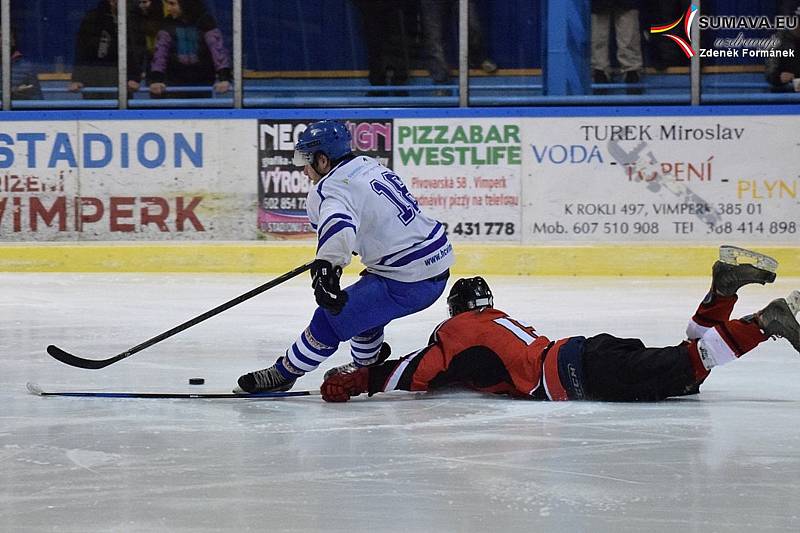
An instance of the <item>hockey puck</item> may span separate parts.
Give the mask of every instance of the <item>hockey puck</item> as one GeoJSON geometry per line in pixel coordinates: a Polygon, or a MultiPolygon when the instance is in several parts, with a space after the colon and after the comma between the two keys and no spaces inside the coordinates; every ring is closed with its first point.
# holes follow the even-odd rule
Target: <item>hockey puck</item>
{"type": "Polygon", "coordinates": [[[204,378],[190,378],[189,380],[189,384],[192,385],[203,385],[205,382],[204,378]]]}

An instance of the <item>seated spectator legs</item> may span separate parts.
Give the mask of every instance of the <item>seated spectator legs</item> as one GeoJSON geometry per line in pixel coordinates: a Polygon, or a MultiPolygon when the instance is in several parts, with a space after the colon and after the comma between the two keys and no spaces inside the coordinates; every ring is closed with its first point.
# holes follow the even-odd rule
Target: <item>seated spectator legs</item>
{"type": "MultiPolygon", "coordinates": [[[[371,85],[386,85],[385,66],[384,57],[380,52],[383,46],[383,27],[375,23],[377,15],[380,15],[377,5],[369,0],[356,0],[355,3],[360,12],[362,21],[362,29],[364,37],[367,56],[368,68],[368,78],[371,85]]],[[[380,93],[373,93],[377,95],[380,93]]]]}
{"type": "MultiPolygon", "coordinates": [[[[623,82],[628,83],[640,83],[640,74],[643,64],[642,60],[641,41],[638,9],[630,9],[614,8],[613,15],[615,25],[617,52],[617,57],[623,76],[623,82]]],[[[628,94],[642,94],[642,89],[628,89],[628,94]]]]}
{"type": "MultiPolygon", "coordinates": [[[[609,11],[595,11],[594,5],[591,15],[591,59],[592,79],[593,83],[609,83],[610,64],[609,53],[609,43],[611,16],[609,11]]],[[[602,89],[595,89],[593,94],[606,94],[608,90],[602,89]]]]}
{"type": "MultiPolygon", "coordinates": [[[[446,35],[451,26],[457,27],[459,18],[458,2],[454,0],[422,0],[420,5],[422,26],[428,58],[428,69],[434,82],[438,84],[446,84],[449,80],[449,70],[445,54],[445,44],[446,35]]],[[[485,73],[493,73],[497,71],[497,65],[490,59],[486,48],[477,4],[474,0],[470,0],[469,5],[468,26],[468,38],[469,68],[481,68],[485,73]]]]}
{"type": "MultiPolygon", "coordinates": [[[[598,0],[592,3],[591,22],[591,57],[592,77],[594,83],[609,83],[611,76],[611,67],[609,53],[610,28],[613,21],[616,36],[617,58],[625,83],[639,83],[642,66],[641,39],[639,32],[639,11],[633,2],[621,2],[621,6],[611,5],[606,2],[598,0]]],[[[641,89],[628,89],[628,94],[641,94],[641,89]]],[[[605,94],[607,90],[599,89],[594,94],[605,94]]]]}
{"type": "Polygon", "coordinates": [[[445,21],[450,8],[450,0],[421,0],[420,13],[426,51],[428,58],[428,69],[434,83],[445,84],[449,81],[449,68],[445,57],[444,42],[444,29],[445,21]]]}
{"type": "MultiPolygon", "coordinates": [[[[397,19],[396,32],[392,31],[392,38],[387,38],[386,43],[389,48],[387,55],[388,59],[387,78],[387,82],[391,85],[406,85],[408,82],[410,60],[407,27],[405,12],[401,4],[396,9],[397,19]]],[[[408,96],[408,92],[396,91],[394,96],[408,96]]]]}
{"type": "Polygon", "coordinates": [[[497,71],[497,65],[489,56],[485,43],[481,21],[475,0],[470,0],[468,17],[469,35],[468,43],[469,53],[469,64],[470,68],[479,68],[487,73],[493,73],[497,71]]]}
{"type": "MultiPolygon", "coordinates": [[[[391,0],[355,0],[362,17],[362,25],[367,52],[370,84],[374,86],[391,85],[404,85],[408,83],[409,67],[409,55],[406,34],[405,14],[402,3],[391,0]]],[[[390,94],[376,91],[368,94],[378,96],[390,96],[390,94]]],[[[394,92],[395,96],[408,95],[403,92],[394,92]]]]}

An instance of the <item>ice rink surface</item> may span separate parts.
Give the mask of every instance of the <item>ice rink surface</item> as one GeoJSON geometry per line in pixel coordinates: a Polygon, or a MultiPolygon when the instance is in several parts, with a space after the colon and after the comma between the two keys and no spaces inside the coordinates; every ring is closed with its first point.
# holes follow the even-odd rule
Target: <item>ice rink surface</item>
{"type": "MultiPolygon", "coordinates": [[[[562,532],[742,532],[800,531],[800,357],[785,340],[769,341],[737,362],[714,370],[698,396],[648,404],[526,401],[461,392],[420,395],[401,393],[357,398],[346,404],[325,404],[318,396],[277,400],[181,400],[42,398],[27,393],[25,383],[31,380],[49,388],[154,391],[229,391],[241,373],[268,366],[303,331],[314,307],[307,276],[293,280],[103,370],[72,369],[48,356],[44,348],[51,343],[84,357],[108,358],[263,283],[272,276],[192,275],[0,274],[0,532],[210,532],[214,531],[429,532],[543,531],[562,532]],[[205,377],[205,386],[188,386],[189,377],[205,377]]],[[[530,323],[549,338],[604,332],[641,338],[651,346],[681,342],[687,322],[710,283],[702,278],[488,278],[498,307],[530,323]]],[[[397,357],[424,345],[433,327],[447,315],[444,298],[432,308],[389,325],[386,337],[397,357]]],[[[744,287],[734,315],[745,315],[800,286],[800,279],[778,279],[774,285],[744,287]]],[[[320,370],[299,380],[295,389],[318,388],[325,368],[348,361],[345,345],[320,370]]]]}

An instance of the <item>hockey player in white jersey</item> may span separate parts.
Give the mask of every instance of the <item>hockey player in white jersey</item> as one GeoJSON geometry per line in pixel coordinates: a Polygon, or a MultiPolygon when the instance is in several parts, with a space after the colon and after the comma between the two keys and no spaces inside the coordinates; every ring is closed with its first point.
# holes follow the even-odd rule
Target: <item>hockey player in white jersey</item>
{"type": "Polygon", "coordinates": [[[318,306],[309,325],[289,348],[271,367],[243,375],[238,379],[239,389],[250,393],[289,390],[300,376],[315,369],[335,352],[340,342],[349,340],[353,361],[326,373],[351,371],[384,361],[391,352],[384,340],[384,328],[390,321],[422,310],[433,304],[444,291],[454,255],[443,225],[422,213],[416,201],[399,176],[373,158],[352,153],[350,133],[344,125],[335,121],[325,120],[311,124],[299,135],[295,151],[295,164],[302,167],[313,184],[307,199],[307,212],[318,239],[316,257],[311,269],[312,285],[318,306]],[[339,286],[342,269],[349,264],[355,252],[366,268],[357,282],[343,290],[339,286]]]}

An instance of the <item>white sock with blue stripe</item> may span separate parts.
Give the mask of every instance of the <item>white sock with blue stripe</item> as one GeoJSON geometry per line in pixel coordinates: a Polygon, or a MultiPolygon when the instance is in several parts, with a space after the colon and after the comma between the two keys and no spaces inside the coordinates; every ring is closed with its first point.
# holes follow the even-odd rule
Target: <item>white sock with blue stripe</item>
{"type": "Polygon", "coordinates": [[[354,336],[350,341],[352,358],[356,365],[362,367],[371,365],[377,361],[384,338],[383,328],[379,330],[373,330],[363,335],[354,336]]]}
{"type": "Polygon", "coordinates": [[[310,327],[306,329],[286,352],[286,357],[293,366],[304,373],[313,371],[332,354],[336,351],[337,346],[330,346],[319,341],[310,333],[310,327]]]}

